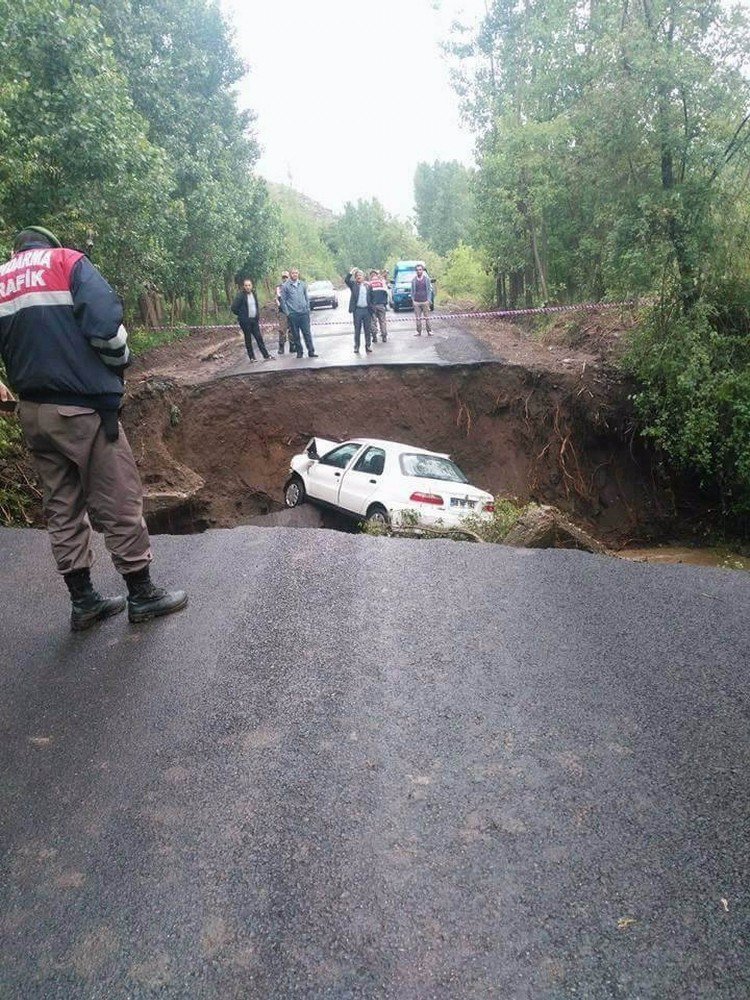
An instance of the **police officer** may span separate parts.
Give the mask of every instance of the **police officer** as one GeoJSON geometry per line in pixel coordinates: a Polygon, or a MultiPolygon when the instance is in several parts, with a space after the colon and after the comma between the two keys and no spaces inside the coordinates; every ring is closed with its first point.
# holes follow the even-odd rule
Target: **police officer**
{"type": "MultiPolygon", "coordinates": [[[[45,514],[54,557],[69,590],[72,605],[71,628],[77,632],[127,608],[130,622],[141,622],[182,609],[188,602],[184,591],[168,592],[152,584],[149,568],[153,556],[142,509],[142,489],[139,473],[118,417],[124,390],[123,373],[130,360],[119,297],[83,253],[64,247],[48,229],[31,225],[16,235],[10,260],[0,266],[0,352],[11,387],[19,395],[18,414],[32,459],[43,486],[45,514]],[[105,598],[92,587],[90,568],[94,559],[89,512],[101,526],[111,558],[127,584],[128,597],[105,598]]],[[[13,398],[0,382],[0,400],[13,398]]]]}

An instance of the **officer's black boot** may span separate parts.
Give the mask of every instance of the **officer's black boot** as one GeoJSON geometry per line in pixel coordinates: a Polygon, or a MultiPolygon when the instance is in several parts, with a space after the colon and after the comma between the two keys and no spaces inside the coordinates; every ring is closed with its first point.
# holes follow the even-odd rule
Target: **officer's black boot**
{"type": "Polygon", "coordinates": [[[187,594],[183,591],[169,592],[154,585],[150,578],[149,567],[129,574],[125,574],[124,578],[128,588],[128,615],[130,623],[140,623],[181,610],[187,605],[188,599],[187,594]]]}
{"type": "Polygon", "coordinates": [[[97,622],[124,611],[126,604],[126,599],[121,596],[113,598],[105,598],[94,589],[91,582],[89,568],[75,570],[63,575],[70,594],[72,607],[71,618],[71,629],[75,631],[87,630],[97,622]]]}

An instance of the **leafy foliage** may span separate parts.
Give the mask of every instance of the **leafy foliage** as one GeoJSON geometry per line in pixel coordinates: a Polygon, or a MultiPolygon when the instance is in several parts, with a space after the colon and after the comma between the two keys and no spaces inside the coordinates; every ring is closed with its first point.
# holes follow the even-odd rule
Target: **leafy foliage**
{"type": "Polygon", "coordinates": [[[258,152],[249,114],[238,110],[233,88],[244,72],[217,4],[205,0],[111,0],[106,5],[80,0],[0,0],[0,21],[4,26],[0,65],[0,239],[8,239],[14,230],[33,222],[48,225],[69,243],[81,246],[93,238],[94,259],[133,309],[142,298],[160,293],[173,303],[179,300],[204,308],[210,296],[216,304],[225,298],[237,270],[262,274],[278,250],[282,229],[264,184],[251,174],[258,152]]]}
{"type": "Polygon", "coordinates": [[[286,185],[270,185],[270,195],[278,209],[282,233],[276,269],[298,267],[302,275],[309,280],[324,279],[335,280],[339,272],[332,253],[324,237],[327,228],[334,219],[334,215],[286,185]]]}
{"type": "Polygon", "coordinates": [[[419,163],[416,169],[414,183],[417,229],[420,237],[442,256],[446,255],[461,243],[469,243],[471,238],[474,204],[471,188],[471,172],[457,161],[436,161],[432,164],[419,163]]]}
{"type": "Polygon", "coordinates": [[[149,142],[147,122],[136,111],[127,93],[127,80],[105,39],[96,13],[67,0],[57,3],[46,0],[0,0],[0,22],[6,26],[2,49],[0,116],[7,138],[0,170],[0,215],[6,234],[40,220],[75,244],[84,245],[89,231],[101,238],[99,262],[121,289],[138,283],[143,272],[158,274],[169,213],[169,191],[172,175],[165,152],[149,142]]]}
{"type": "Polygon", "coordinates": [[[565,300],[649,292],[659,287],[664,270],[678,274],[677,291],[686,302],[694,301],[723,271],[713,248],[726,239],[726,227],[746,250],[749,236],[725,211],[741,192],[746,205],[750,88],[741,70],[750,41],[746,18],[719,2],[647,0],[637,5],[605,0],[583,7],[572,0],[493,0],[478,29],[455,36],[456,76],[466,115],[478,136],[479,168],[475,183],[479,247],[499,274],[515,275],[526,293],[540,298],[565,300]]]}
{"type": "Polygon", "coordinates": [[[467,117],[476,133],[479,165],[475,180],[477,247],[495,273],[502,303],[651,295],[660,303],[630,345],[629,366],[642,385],[635,399],[644,431],[679,468],[696,473],[704,485],[720,493],[728,510],[750,511],[750,265],[750,112],[750,83],[743,69],[750,44],[750,28],[744,9],[716,0],[645,0],[637,5],[611,0],[582,5],[572,0],[491,0],[477,29],[458,29],[452,41],[456,83],[467,117]]]}
{"type": "MultiPolygon", "coordinates": [[[[38,495],[38,491],[29,481],[26,475],[26,456],[21,428],[16,418],[0,415],[0,526],[27,525],[30,520],[30,513],[34,505],[34,495],[38,495]]],[[[0,383],[5,379],[5,369],[0,361],[0,383]]]]}
{"type": "Polygon", "coordinates": [[[441,298],[449,297],[456,299],[467,298],[482,305],[491,303],[494,292],[494,282],[488,273],[478,252],[464,243],[459,243],[448,255],[443,271],[440,289],[441,298]]]}
{"type": "Polygon", "coordinates": [[[377,199],[346,203],[343,214],[328,227],[324,238],[334,256],[339,272],[343,274],[353,265],[365,268],[391,268],[396,261],[402,259],[423,259],[432,277],[438,277],[442,266],[439,256],[416,236],[409,226],[388,214],[377,199]]]}
{"type": "Polygon", "coordinates": [[[485,542],[501,543],[522,516],[536,505],[532,504],[520,505],[513,499],[504,497],[496,497],[494,505],[494,512],[490,518],[481,517],[471,514],[464,519],[464,525],[485,542]]]}
{"type": "Polygon", "coordinates": [[[648,321],[641,326],[630,345],[626,363],[641,385],[633,400],[644,425],[644,434],[658,445],[679,469],[697,473],[703,485],[718,491],[728,512],[746,516],[750,514],[750,339],[746,331],[740,335],[726,335],[717,330],[710,308],[702,302],[685,315],[666,302],[654,309],[648,321]]]}

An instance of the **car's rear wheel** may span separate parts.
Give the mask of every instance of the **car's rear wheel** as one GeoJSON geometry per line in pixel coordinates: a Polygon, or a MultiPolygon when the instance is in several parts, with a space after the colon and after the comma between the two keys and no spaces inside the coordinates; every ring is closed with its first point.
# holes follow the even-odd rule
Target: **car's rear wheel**
{"type": "Polygon", "coordinates": [[[400,307],[394,302],[392,306],[393,311],[397,313],[400,311],[400,307]]]}
{"type": "Polygon", "coordinates": [[[390,523],[390,518],[386,509],[381,504],[374,504],[367,510],[366,520],[368,524],[385,528],[389,527],[390,523]]]}
{"type": "Polygon", "coordinates": [[[305,502],[306,494],[304,483],[300,476],[295,474],[288,480],[284,490],[284,499],[285,503],[288,508],[293,508],[305,502]]]}

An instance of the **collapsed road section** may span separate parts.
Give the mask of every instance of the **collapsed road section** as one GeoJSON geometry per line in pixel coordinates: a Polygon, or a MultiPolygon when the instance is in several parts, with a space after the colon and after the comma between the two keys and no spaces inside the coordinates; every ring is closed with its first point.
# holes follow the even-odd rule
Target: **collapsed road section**
{"type": "Polygon", "coordinates": [[[474,484],[499,495],[554,504],[613,545],[665,536],[677,517],[673,493],[657,484],[654,459],[635,439],[627,386],[600,369],[565,372],[501,363],[448,367],[413,366],[315,370],[220,377],[194,386],[164,378],[147,378],[134,389],[124,416],[147,492],[147,511],[152,530],[178,533],[233,526],[281,508],[290,458],[314,435],[340,441],[358,435],[398,441],[450,454],[474,484]]]}

